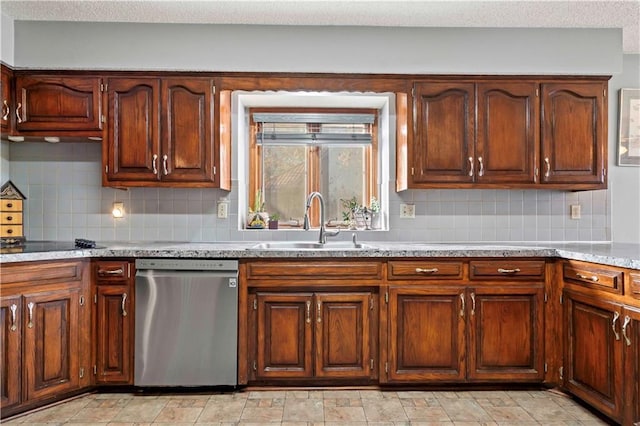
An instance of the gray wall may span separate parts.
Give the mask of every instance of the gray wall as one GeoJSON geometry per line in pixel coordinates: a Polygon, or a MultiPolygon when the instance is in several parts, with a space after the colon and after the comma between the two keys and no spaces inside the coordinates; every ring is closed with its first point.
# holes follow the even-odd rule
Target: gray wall
{"type": "MultiPolygon", "coordinates": [[[[622,55],[621,30],[504,29],[328,28],[306,28],[15,22],[15,66],[34,68],[209,70],[238,71],[301,71],[389,73],[544,74],[611,74],[609,123],[610,145],[610,190],[581,192],[474,190],[416,190],[394,193],[395,175],[390,175],[390,231],[369,233],[363,238],[438,242],[455,241],[610,241],[640,241],[637,219],[640,215],[638,169],[615,167],[617,123],[617,91],[621,86],[638,85],[634,79],[640,72],[638,55],[622,55]],[[417,219],[399,219],[400,202],[415,202],[417,219]],[[583,219],[576,221],[568,218],[569,204],[582,203],[583,219]],[[336,56],[328,60],[328,54],[338,50],[336,56]],[[311,48],[318,54],[309,57],[311,48]]],[[[27,230],[29,239],[68,239],[73,236],[104,240],[164,240],[223,241],[300,237],[298,232],[237,231],[238,180],[230,194],[232,215],[227,219],[215,218],[215,202],[227,192],[215,190],[132,189],[124,191],[100,187],[100,144],[11,144],[11,178],[27,196],[27,230]],[[125,201],[127,218],[116,221],[108,214],[112,201],[125,201]]]]}

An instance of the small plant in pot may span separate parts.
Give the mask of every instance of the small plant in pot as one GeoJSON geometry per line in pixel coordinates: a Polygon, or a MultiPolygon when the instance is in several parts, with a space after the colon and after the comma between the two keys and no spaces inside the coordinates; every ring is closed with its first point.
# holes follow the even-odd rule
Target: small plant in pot
{"type": "Polygon", "coordinates": [[[279,223],[279,219],[280,215],[278,213],[274,213],[269,216],[268,228],[271,229],[278,229],[279,223]]]}

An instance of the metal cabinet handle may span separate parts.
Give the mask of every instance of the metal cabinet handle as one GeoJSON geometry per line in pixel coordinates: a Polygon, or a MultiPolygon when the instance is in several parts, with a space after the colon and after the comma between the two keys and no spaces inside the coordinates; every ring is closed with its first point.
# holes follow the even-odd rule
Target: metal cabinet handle
{"type": "Polygon", "coordinates": [[[3,101],[2,112],[2,120],[7,121],[10,113],[10,108],[6,100],[3,101]]]}
{"type": "Polygon", "coordinates": [[[415,271],[417,273],[436,273],[439,271],[438,268],[416,268],[415,271]]]}
{"type": "Polygon", "coordinates": [[[465,305],[465,300],[464,293],[462,293],[459,295],[461,302],[460,317],[464,317],[465,305]]]}
{"type": "Polygon", "coordinates": [[[545,157],[544,161],[545,163],[546,169],[544,177],[547,178],[551,177],[550,176],[550,161],[548,157],[545,157]]]}
{"type": "Polygon", "coordinates": [[[620,339],[620,335],[616,330],[616,323],[619,318],[620,314],[618,312],[614,312],[614,316],[612,322],[612,329],[614,333],[615,337],[615,338],[618,342],[620,339]]]}
{"type": "Polygon", "coordinates": [[[631,320],[630,316],[626,315],[623,322],[622,329],[622,333],[625,340],[625,342],[627,346],[631,346],[631,340],[627,334],[627,328],[630,324],[631,320]]]}
{"type": "Polygon", "coordinates": [[[320,323],[322,322],[321,315],[321,301],[318,301],[317,304],[317,322],[320,323]]]}
{"type": "Polygon", "coordinates": [[[22,109],[22,104],[20,103],[19,102],[16,109],[16,113],[17,123],[21,123],[27,120],[23,120],[21,116],[20,110],[22,109]]]}
{"type": "Polygon", "coordinates": [[[309,300],[307,301],[306,302],[306,323],[311,323],[310,310],[311,305],[311,301],[309,300]]]}
{"type": "Polygon", "coordinates": [[[31,302],[27,305],[29,312],[29,320],[27,326],[29,328],[33,328],[34,325],[33,320],[33,310],[34,306],[35,306],[33,302],[31,302]]]}
{"type": "Polygon", "coordinates": [[[599,281],[599,277],[594,275],[590,277],[584,275],[580,273],[576,273],[576,276],[581,279],[585,280],[589,280],[594,282],[598,282],[599,281]]]}
{"type": "Polygon", "coordinates": [[[127,312],[125,306],[125,305],[127,298],[127,293],[123,293],[122,298],[122,316],[125,317],[127,316],[127,312]]]}
{"type": "Polygon", "coordinates": [[[98,271],[98,275],[102,276],[115,275],[122,275],[124,272],[122,268],[118,268],[118,269],[109,270],[105,269],[99,269],[98,271]]]}
{"type": "Polygon", "coordinates": [[[468,160],[470,165],[470,169],[468,175],[470,177],[472,177],[474,173],[474,166],[473,159],[472,157],[468,157],[468,160]]]}
{"type": "Polygon", "coordinates": [[[157,166],[157,162],[158,156],[155,154],[153,154],[152,161],[152,166],[153,174],[156,175],[158,174],[157,166]]]}
{"type": "Polygon", "coordinates": [[[483,158],[481,157],[478,158],[479,166],[479,170],[478,174],[479,176],[483,176],[484,174],[484,169],[483,158]]]}
{"type": "Polygon", "coordinates": [[[163,155],[163,173],[165,176],[168,175],[168,155],[164,154],[166,155],[163,155]]]}
{"type": "Polygon", "coordinates": [[[17,330],[16,317],[17,306],[16,304],[12,304],[10,307],[11,315],[11,322],[10,331],[16,332],[15,331],[17,330]]]}
{"type": "Polygon", "coordinates": [[[472,304],[471,316],[474,316],[475,314],[476,306],[476,302],[475,293],[472,292],[470,296],[471,296],[472,304]]]}
{"type": "Polygon", "coordinates": [[[498,268],[497,271],[498,272],[502,274],[510,274],[517,273],[521,271],[519,268],[512,269],[508,269],[498,268]]]}

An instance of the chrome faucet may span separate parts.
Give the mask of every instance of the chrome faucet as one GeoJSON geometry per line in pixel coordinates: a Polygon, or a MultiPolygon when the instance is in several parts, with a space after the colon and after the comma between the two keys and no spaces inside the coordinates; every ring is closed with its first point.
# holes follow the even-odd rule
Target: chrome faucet
{"type": "Polygon", "coordinates": [[[303,227],[305,231],[310,229],[309,217],[308,213],[312,200],[317,197],[320,203],[320,223],[319,240],[318,240],[320,244],[325,244],[327,236],[335,236],[339,234],[340,230],[332,231],[327,231],[325,228],[325,206],[323,197],[320,192],[313,192],[309,194],[307,199],[303,227]]]}

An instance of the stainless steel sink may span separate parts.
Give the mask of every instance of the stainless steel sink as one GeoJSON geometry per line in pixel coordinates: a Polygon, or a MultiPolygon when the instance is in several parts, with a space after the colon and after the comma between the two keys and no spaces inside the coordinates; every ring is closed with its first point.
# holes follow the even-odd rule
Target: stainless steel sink
{"type": "Polygon", "coordinates": [[[299,241],[295,242],[291,241],[280,241],[276,242],[266,242],[257,244],[249,249],[260,250],[375,250],[376,248],[370,245],[361,243],[354,243],[349,241],[329,242],[322,244],[318,242],[303,242],[299,241]]]}

